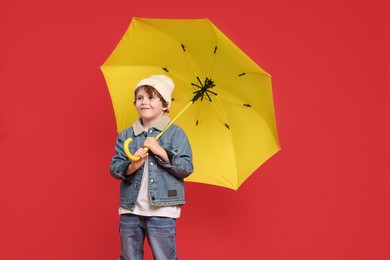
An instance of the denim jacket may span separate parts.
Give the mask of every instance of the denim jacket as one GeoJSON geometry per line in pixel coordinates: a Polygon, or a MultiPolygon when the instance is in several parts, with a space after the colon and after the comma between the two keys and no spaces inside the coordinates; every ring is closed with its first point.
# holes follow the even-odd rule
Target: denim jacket
{"type": "MultiPolygon", "coordinates": [[[[158,140],[159,144],[166,150],[171,163],[166,162],[149,151],[148,163],[149,175],[148,183],[150,203],[154,206],[173,206],[185,204],[184,187],[183,179],[190,175],[193,171],[192,152],[188,139],[181,127],[173,123],[158,140]]],[[[123,144],[128,137],[132,138],[129,149],[132,154],[142,147],[146,137],[154,137],[160,133],[168,124],[170,120],[168,116],[164,115],[154,127],[144,131],[139,118],[131,127],[127,128],[118,135],[115,146],[116,154],[113,156],[110,167],[110,173],[115,178],[121,180],[120,187],[120,206],[131,211],[134,210],[141,184],[144,169],[144,165],[131,175],[126,176],[127,167],[131,162],[126,156],[123,149],[123,144]]]]}

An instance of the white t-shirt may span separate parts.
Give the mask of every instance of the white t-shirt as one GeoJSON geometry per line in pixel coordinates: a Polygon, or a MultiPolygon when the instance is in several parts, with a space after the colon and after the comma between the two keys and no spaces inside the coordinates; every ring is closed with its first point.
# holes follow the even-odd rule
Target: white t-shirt
{"type": "Polygon", "coordinates": [[[155,206],[151,205],[149,201],[148,182],[148,158],[147,158],[144,165],[144,170],[140,189],[138,197],[136,202],[135,209],[132,211],[125,209],[121,207],[119,209],[119,214],[132,214],[144,216],[157,216],[162,217],[179,218],[180,216],[181,210],[180,206],[155,206]]]}

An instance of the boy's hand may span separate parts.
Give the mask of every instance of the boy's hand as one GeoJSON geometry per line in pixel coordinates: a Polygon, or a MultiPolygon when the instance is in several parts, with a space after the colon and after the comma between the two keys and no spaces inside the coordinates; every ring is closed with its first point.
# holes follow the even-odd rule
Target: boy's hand
{"type": "Polygon", "coordinates": [[[163,149],[155,138],[149,137],[147,137],[143,145],[146,147],[156,155],[163,150],[163,149]]]}
{"type": "Polygon", "coordinates": [[[163,160],[167,162],[169,162],[169,159],[167,154],[164,148],[160,145],[156,139],[151,137],[147,137],[144,143],[145,148],[146,147],[157,156],[158,156],[163,160]]]}
{"type": "Polygon", "coordinates": [[[142,157],[137,161],[132,161],[130,165],[128,166],[126,175],[130,175],[133,173],[143,165],[145,161],[148,156],[148,154],[143,148],[139,148],[134,154],[134,156],[137,156],[142,157]]]}

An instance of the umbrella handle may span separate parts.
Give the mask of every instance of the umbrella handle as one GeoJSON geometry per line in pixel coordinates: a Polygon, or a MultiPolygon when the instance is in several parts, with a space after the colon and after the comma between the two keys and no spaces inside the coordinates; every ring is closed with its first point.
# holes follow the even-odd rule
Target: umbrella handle
{"type": "MultiPolygon", "coordinates": [[[[135,156],[131,154],[128,148],[129,144],[132,142],[132,138],[127,138],[124,143],[124,151],[126,155],[129,159],[133,161],[137,161],[140,160],[141,157],[139,156],[135,156]]],[[[173,120],[168,124],[166,128],[155,137],[156,140],[158,140],[165,131],[179,118],[190,105],[194,103],[191,101],[185,106],[173,120]]],[[[149,149],[150,148],[144,147],[143,149],[147,152],[149,149]]]]}
{"type": "MultiPolygon", "coordinates": [[[[132,142],[132,138],[127,138],[124,143],[124,151],[127,157],[132,161],[136,161],[140,160],[141,157],[139,156],[135,156],[130,153],[129,148],[128,148],[130,143],[132,142]]],[[[147,152],[149,149],[146,147],[142,148],[147,152]]]]}

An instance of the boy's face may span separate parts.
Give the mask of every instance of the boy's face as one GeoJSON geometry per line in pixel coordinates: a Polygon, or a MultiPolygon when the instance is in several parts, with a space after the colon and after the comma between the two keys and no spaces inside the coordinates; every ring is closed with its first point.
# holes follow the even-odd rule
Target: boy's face
{"type": "Polygon", "coordinates": [[[143,120],[152,121],[157,120],[162,117],[164,113],[167,109],[167,107],[163,107],[162,101],[160,99],[154,92],[151,96],[144,90],[146,89],[141,88],[138,92],[135,97],[135,105],[138,112],[143,120]]]}

